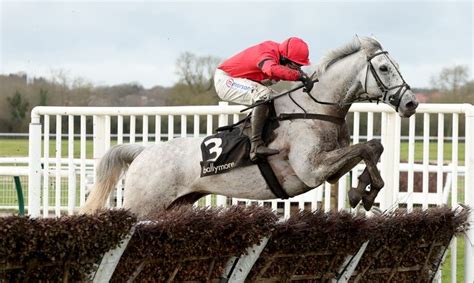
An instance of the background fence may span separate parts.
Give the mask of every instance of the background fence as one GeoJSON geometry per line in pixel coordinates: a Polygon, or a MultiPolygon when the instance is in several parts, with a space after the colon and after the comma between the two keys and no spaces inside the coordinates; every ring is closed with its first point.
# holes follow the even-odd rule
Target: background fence
{"type": "MultiPolygon", "coordinates": [[[[240,106],[230,106],[222,102],[220,106],[148,107],[37,107],[32,112],[32,122],[30,126],[30,183],[29,198],[37,200],[30,207],[32,215],[42,210],[45,217],[53,210],[57,215],[65,211],[71,214],[77,206],[84,202],[87,188],[93,181],[93,166],[110,146],[124,142],[150,144],[179,137],[211,135],[216,127],[237,121],[243,117],[240,106]],[[66,186],[67,206],[62,205],[61,197],[66,186]],[[56,198],[51,202],[50,193],[51,187],[56,198]],[[41,177],[47,172],[52,179],[41,177]],[[61,179],[67,177],[67,185],[61,179]]],[[[468,133],[472,123],[472,106],[467,104],[421,104],[417,114],[408,119],[408,141],[401,142],[401,128],[402,120],[389,106],[362,103],[353,105],[348,120],[352,122],[352,142],[357,143],[380,136],[385,149],[380,161],[379,166],[386,185],[377,198],[378,205],[384,210],[396,206],[405,207],[409,210],[421,205],[425,209],[432,205],[447,203],[454,206],[468,198],[465,188],[470,181],[468,172],[472,171],[472,159],[468,158],[472,136],[459,136],[459,132],[468,133]],[[465,127],[459,128],[461,118],[465,127]],[[433,127],[433,115],[437,125],[433,127]],[[449,120],[450,128],[444,122],[449,120]],[[368,127],[360,128],[361,123],[368,127]],[[423,126],[420,133],[420,122],[423,126]],[[416,136],[422,139],[415,141],[416,136]]],[[[304,207],[306,202],[321,202],[325,209],[336,207],[340,209],[347,207],[345,197],[348,186],[357,184],[357,177],[364,165],[360,164],[353,171],[342,179],[332,200],[328,183],[319,189],[285,203],[298,202],[298,207],[304,207]]],[[[208,197],[207,202],[223,204],[228,200],[208,197]]],[[[121,190],[117,190],[116,199],[117,206],[121,206],[121,190]]],[[[270,202],[273,207],[278,207],[278,203],[270,202]]],[[[317,208],[317,203],[308,205],[317,208]]]]}

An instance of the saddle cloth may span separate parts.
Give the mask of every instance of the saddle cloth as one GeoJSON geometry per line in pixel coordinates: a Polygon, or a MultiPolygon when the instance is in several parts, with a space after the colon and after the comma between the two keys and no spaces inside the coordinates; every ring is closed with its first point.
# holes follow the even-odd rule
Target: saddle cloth
{"type": "Polygon", "coordinates": [[[252,165],[252,163],[249,158],[250,148],[250,142],[249,137],[242,133],[242,129],[236,127],[226,131],[222,131],[210,136],[206,137],[203,141],[201,145],[202,158],[201,165],[201,177],[219,174],[229,171],[238,167],[252,165]]]}

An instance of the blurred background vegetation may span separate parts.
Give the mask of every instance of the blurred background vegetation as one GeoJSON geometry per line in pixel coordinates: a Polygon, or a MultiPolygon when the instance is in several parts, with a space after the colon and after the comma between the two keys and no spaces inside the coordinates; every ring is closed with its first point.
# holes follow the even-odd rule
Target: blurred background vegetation
{"type": "MultiPolygon", "coordinates": [[[[139,84],[133,82],[110,86],[94,85],[81,77],[72,77],[64,70],[53,70],[48,78],[40,77],[31,78],[25,73],[0,75],[0,132],[5,133],[11,132],[18,133],[28,132],[29,114],[32,108],[36,106],[153,106],[194,105],[215,105],[219,100],[215,92],[212,80],[214,71],[221,59],[213,56],[200,56],[186,51],[177,58],[175,65],[175,72],[178,79],[177,83],[169,87],[157,86],[147,89],[139,84]]],[[[412,86],[421,103],[474,103],[474,81],[469,79],[469,70],[467,66],[456,65],[445,68],[432,77],[430,88],[416,88],[416,84],[412,86]]],[[[277,91],[288,88],[290,84],[283,82],[276,86],[277,91]]]]}

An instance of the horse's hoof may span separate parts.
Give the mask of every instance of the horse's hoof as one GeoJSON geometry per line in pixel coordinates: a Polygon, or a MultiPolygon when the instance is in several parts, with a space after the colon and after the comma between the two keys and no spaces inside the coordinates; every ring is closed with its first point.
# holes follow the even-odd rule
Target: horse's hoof
{"type": "Polygon", "coordinates": [[[370,211],[374,203],[374,201],[364,198],[363,197],[362,201],[364,208],[366,211],[370,211]]]}
{"type": "Polygon", "coordinates": [[[374,190],[372,187],[370,192],[365,192],[367,193],[363,195],[362,200],[363,205],[366,211],[370,211],[370,210],[372,207],[378,194],[378,190],[374,190]]]}
{"type": "Polygon", "coordinates": [[[362,198],[361,194],[353,188],[351,188],[348,193],[349,201],[350,204],[352,208],[355,208],[362,198]]]}

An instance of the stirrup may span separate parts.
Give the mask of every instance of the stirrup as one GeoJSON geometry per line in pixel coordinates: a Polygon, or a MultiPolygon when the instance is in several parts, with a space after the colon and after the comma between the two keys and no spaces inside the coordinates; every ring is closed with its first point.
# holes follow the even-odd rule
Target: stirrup
{"type": "Polygon", "coordinates": [[[279,153],[279,150],[269,148],[263,145],[260,146],[255,149],[255,153],[256,155],[265,156],[269,156],[274,155],[279,153]]]}
{"type": "Polygon", "coordinates": [[[250,152],[250,160],[254,162],[258,161],[260,157],[261,158],[264,158],[268,156],[274,155],[279,153],[279,150],[273,149],[271,149],[262,144],[254,148],[254,150],[250,152]]]}

